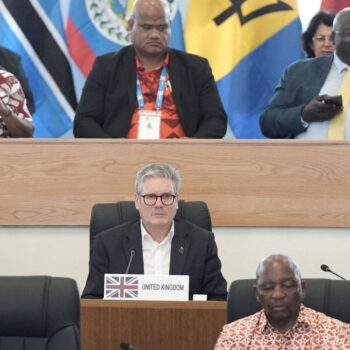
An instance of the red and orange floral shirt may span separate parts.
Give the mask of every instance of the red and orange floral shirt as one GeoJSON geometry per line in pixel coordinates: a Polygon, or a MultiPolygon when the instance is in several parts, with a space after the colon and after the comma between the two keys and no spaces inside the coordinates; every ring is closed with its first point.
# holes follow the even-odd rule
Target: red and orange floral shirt
{"type": "Polygon", "coordinates": [[[350,349],[350,325],[325,315],[302,305],[296,322],[290,330],[283,334],[271,326],[268,321],[263,310],[251,316],[236,321],[224,326],[223,330],[216,343],[215,350],[309,350],[321,350],[350,349]]]}
{"type": "MultiPolygon", "coordinates": [[[[185,133],[180,121],[173,98],[172,93],[169,72],[167,72],[163,103],[161,110],[161,115],[160,138],[179,138],[185,136],[185,133]]],[[[142,66],[140,60],[136,56],[136,63],[137,73],[139,76],[141,88],[145,104],[145,110],[156,110],[156,100],[162,67],[151,71],[146,71],[142,66]]],[[[139,108],[137,102],[135,108],[131,121],[131,125],[128,134],[128,138],[137,138],[138,132],[139,108]]],[[[169,60],[169,56],[167,52],[165,59],[164,64],[167,67],[169,60]]]]}

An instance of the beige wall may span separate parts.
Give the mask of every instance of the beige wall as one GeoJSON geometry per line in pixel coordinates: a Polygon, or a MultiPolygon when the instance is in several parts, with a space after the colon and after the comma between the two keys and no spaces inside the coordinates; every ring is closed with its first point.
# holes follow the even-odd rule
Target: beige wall
{"type": "MultiPolygon", "coordinates": [[[[337,272],[345,277],[350,279],[350,253],[350,229],[334,229],[254,228],[214,228],[220,256],[223,266],[223,272],[228,282],[241,278],[253,278],[256,266],[261,257],[274,253],[285,253],[293,257],[299,265],[304,277],[328,277],[332,279],[332,275],[322,272],[319,267],[322,263],[327,264],[337,272]]],[[[72,277],[77,281],[81,292],[84,285],[88,269],[88,227],[0,227],[0,275],[20,275],[43,274],[72,277]]]]}

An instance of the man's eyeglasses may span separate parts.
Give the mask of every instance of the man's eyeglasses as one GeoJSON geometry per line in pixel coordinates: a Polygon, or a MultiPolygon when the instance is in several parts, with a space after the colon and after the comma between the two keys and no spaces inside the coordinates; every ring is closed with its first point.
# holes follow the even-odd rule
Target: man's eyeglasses
{"type": "Polygon", "coordinates": [[[329,35],[317,35],[312,38],[313,41],[321,42],[323,43],[328,42],[333,45],[334,43],[332,37],[329,35]]]}
{"type": "Polygon", "coordinates": [[[166,193],[159,196],[152,194],[140,195],[141,198],[142,196],[145,205],[150,206],[154,206],[159,198],[160,198],[163,205],[168,206],[172,205],[173,204],[176,197],[176,195],[166,193]]]}

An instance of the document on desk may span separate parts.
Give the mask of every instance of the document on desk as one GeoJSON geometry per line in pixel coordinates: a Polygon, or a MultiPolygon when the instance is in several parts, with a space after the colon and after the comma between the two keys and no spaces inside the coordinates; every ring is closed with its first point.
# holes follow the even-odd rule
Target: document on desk
{"type": "Polygon", "coordinates": [[[105,274],[104,287],[104,299],[111,300],[155,300],[178,301],[189,301],[189,275],[148,275],[126,274],[105,274]]]}

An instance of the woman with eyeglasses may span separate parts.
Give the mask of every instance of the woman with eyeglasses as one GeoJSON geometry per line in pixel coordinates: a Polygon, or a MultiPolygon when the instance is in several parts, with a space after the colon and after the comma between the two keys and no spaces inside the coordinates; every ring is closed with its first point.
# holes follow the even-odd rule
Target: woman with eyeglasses
{"type": "Polygon", "coordinates": [[[319,11],[311,20],[309,25],[305,32],[303,33],[301,37],[303,48],[308,58],[321,56],[333,54],[335,47],[332,36],[332,27],[335,14],[319,11]]]}

